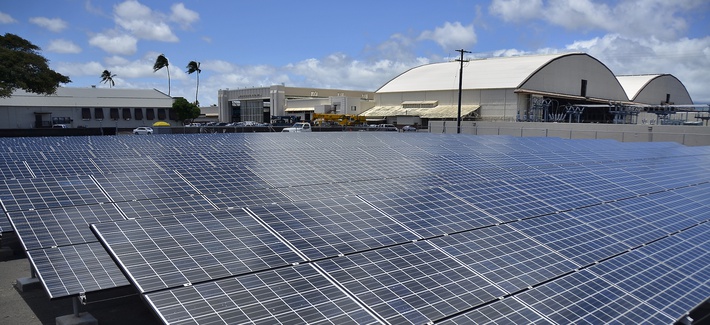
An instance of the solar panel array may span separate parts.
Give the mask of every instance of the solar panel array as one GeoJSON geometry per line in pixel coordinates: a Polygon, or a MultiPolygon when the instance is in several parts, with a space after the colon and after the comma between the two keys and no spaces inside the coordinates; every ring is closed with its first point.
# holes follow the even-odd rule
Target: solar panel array
{"type": "Polygon", "coordinates": [[[368,133],[230,134],[0,139],[0,157],[4,165],[0,198],[6,217],[0,223],[3,232],[16,231],[51,299],[133,284],[162,321],[173,324],[221,323],[504,323],[671,323],[710,297],[710,147],[686,147],[673,143],[621,143],[613,141],[428,134],[376,134],[368,133]]]}

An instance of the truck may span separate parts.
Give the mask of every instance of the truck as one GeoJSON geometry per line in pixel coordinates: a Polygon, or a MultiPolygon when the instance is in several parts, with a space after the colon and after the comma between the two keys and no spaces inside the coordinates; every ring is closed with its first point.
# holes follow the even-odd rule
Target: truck
{"type": "Polygon", "coordinates": [[[365,124],[366,120],[364,116],[353,115],[345,114],[330,114],[314,113],[313,116],[315,126],[352,126],[365,124]]]}
{"type": "Polygon", "coordinates": [[[312,129],[310,123],[306,122],[298,122],[294,124],[292,125],[294,126],[288,127],[283,129],[282,132],[312,132],[312,129]]]}

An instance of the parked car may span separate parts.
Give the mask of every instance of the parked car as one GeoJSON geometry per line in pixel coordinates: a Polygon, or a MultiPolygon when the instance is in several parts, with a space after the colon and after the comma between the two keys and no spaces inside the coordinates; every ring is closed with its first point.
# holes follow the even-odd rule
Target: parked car
{"type": "Polygon", "coordinates": [[[153,133],[153,129],[150,127],[138,127],[133,130],[133,134],[136,135],[150,135],[153,133]]]}
{"type": "Polygon", "coordinates": [[[380,124],[378,125],[377,126],[377,131],[398,131],[397,127],[395,125],[391,124],[380,124]]]}
{"type": "Polygon", "coordinates": [[[288,127],[283,129],[282,132],[312,132],[311,126],[310,123],[304,122],[299,122],[292,125],[294,126],[288,127]]]}
{"type": "Polygon", "coordinates": [[[69,126],[65,124],[55,124],[51,126],[54,128],[69,128],[69,126]]]}
{"type": "Polygon", "coordinates": [[[411,131],[416,132],[417,130],[417,128],[413,126],[409,125],[405,125],[407,126],[402,127],[402,131],[404,132],[408,132],[411,131]]]}

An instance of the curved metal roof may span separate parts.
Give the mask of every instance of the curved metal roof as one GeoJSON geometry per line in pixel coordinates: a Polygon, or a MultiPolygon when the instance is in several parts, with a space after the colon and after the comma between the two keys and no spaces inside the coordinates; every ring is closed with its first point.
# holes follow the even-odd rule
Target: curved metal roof
{"type": "MultiPolygon", "coordinates": [[[[516,57],[505,57],[470,60],[464,63],[463,81],[462,88],[467,89],[483,89],[516,88],[533,74],[550,62],[561,57],[569,55],[587,55],[583,53],[562,53],[560,54],[520,56],[516,57]]],[[[389,81],[377,90],[376,93],[426,91],[447,90],[458,89],[458,79],[460,62],[454,60],[453,62],[435,63],[412,68],[389,81]]]]}
{"type": "Polygon", "coordinates": [[[663,76],[659,74],[649,74],[647,75],[637,75],[617,76],[617,79],[621,85],[629,99],[633,100],[640,91],[655,78],[663,76]]]}

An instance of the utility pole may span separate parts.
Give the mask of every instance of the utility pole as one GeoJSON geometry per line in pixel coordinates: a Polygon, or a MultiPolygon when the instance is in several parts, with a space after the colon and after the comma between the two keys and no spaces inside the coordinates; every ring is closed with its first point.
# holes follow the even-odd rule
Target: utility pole
{"type": "Polygon", "coordinates": [[[461,117],[462,95],[462,87],[463,67],[463,63],[469,61],[464,59],[464,53],[471,53],[470,51],[466,51],[462,49],[455,51],[460,52],[460,59],[455,60],[460,62],[459,84],[458,91],[458,103],[457,126],[457,134],[461,132],[461,117]]]}

